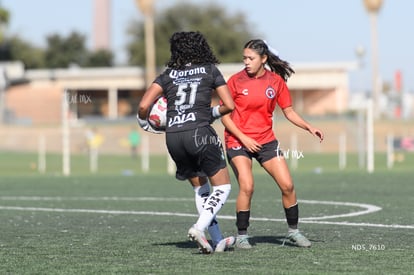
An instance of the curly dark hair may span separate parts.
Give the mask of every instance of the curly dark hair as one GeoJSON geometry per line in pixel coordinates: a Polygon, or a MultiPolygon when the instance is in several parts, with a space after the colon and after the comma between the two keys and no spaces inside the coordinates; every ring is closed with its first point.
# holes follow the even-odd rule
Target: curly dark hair
{"type": "Polygon", "coordinates": [[[199,32],[189,31],[191,32],[176,32],[171,36],[170,41],[170,49],[171,55],[170,59],[166,64],[167,67],[175,69],[182,69],[188,64],[219,64],[220,62],[213,53],[208,43],[202,34],[199,32]]]}
{"type": "Polygon", "coordinates": [[[285,83],[288,79],[295,71],[293,70],[288,62],[281,59],[275,54],[270,51],[268,46],[264,40],[258,39],[254,39],[247,42],[244,47],[245,49],[248,48],[253,50],[257,52],[261,56],[267,55],[267,62],[266,62],[272,71],[276,73],[284,79],[285,83]]]}

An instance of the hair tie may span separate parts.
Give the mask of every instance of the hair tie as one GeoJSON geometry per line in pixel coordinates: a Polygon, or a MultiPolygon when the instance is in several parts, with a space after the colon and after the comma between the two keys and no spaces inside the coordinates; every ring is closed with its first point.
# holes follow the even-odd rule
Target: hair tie
{"type": "Polygon", "coordinates": [[[268,44],[266,40],[263,40],[263,41],[266,45],[267,46],[269,51],[273,54],[277,56],[279,56],[279,54],[277,50],[273,48],[268,44]]]}

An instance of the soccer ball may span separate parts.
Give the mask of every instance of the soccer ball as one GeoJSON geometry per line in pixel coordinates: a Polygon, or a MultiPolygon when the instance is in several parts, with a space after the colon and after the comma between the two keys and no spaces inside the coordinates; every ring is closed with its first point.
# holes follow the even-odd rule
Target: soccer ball
{"type": "Polygon", "coordinates": [[[154,101],[154,102],[150,109],[150,111],[148,117],[148,121],[153,129],[160,131],[165,131],[167,118],[166,116],[167,110],[167,102],[166,97],[162,96],[158,98],[154,101]]]}

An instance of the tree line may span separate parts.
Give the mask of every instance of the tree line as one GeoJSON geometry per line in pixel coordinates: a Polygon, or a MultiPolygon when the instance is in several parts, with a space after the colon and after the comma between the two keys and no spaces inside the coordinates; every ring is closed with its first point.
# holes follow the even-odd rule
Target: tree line
{"type": "MultiPolygon", "coordinates": [[[[169,37],[176,31],[200,31],[205,35],[219,60],[224,63],[241,61],[241,48],[248,39],[254,38],[250,29],[251,25],[243,13],[229,14],[224,7],[213,3],[198,5],[184,2],[180,2],[163,10],[156,10],[154,18],[154,29],[156,49],[156,66],[163,66],[169,58],[169,37]]],[[[51,34],[46,37],[46,44],[44,48],[33,45],[18,34],[4,35],[12,16],[7,9],[0,4],[0,61],[12,61],[17,60],[22,61],[27,69],[50,68],[64,68],[74,65],[82,67],[109,67],[114,66],[115,53],[110,49],[91,50],[86,47],[87,36],[75,30],[65,37],[58,33],[51,34]]],[[[127,54],[127,65],[136,66],[145,66],[145,45],[144,20],[131,20],[125,31],[130,41],[124,46],[127,54]]]]}

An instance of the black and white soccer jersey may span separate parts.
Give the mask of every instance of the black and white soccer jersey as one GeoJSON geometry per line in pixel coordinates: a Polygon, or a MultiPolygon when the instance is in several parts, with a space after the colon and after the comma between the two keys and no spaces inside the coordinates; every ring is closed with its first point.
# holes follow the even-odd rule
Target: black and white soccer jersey
{"type": "Polygon", "coordinates": [[[214,64],[187,65],[185,69],[179,70],[168,68],[153,81],[161,86],[168,101],[167,120],[166,132],[176,132],[189,130],[209,125],[211,120],[211,102],[213,90],[220,86],[225,85],[226,83],[221,73],[214,64]]]}

